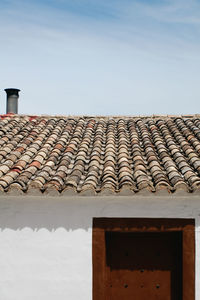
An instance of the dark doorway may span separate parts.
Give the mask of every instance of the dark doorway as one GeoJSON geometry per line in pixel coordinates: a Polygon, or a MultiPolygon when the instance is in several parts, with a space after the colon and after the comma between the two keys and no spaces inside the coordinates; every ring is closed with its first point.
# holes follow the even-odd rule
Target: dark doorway
{"type": "Polygon", "coordinates": [[[138,233],[106,232],[106,258],[107,272],[106,277],[109,295],[110,299],[148,299],[155,300],[159,299],[172,300],[182,300],[182,232],[146,233],[138,233]]]}
{"type": "Polygon", "coordinates": [[[190,219],[165,219],[99,218],[95,218],[93,222],[93,300],[130,300],[194,300],[195,288],[195,250],[194,220],[190,219]]]}

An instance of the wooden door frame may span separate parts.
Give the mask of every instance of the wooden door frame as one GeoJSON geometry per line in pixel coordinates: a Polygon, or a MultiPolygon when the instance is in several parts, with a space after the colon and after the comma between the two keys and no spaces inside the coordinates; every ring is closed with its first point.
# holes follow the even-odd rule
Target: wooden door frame
{"type": "Polygon", "coordinates": [[[195,219],[183,219],[161,218],[93,218],[93,240],[92,244],[93,250],[92,254],[93,258],[93,300],[101,300],[106,299],[106,289],[105,285],[106,275],[106,250],[105,233],[106,231],[121,232],[160,232],[158,233],[167,232],[182,232],[182,247],[183,251],[182,255],[183,259],[182,265],[183,273],[183,300],[195,300],[195,219]]]}

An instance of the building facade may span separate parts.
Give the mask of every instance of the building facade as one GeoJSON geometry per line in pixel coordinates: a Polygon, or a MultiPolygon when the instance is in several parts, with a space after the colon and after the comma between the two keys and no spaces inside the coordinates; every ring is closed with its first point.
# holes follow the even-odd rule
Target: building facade
{"type": "Polygon", "coordinates": [[[15,299],[95,299],[129,299],[134,290],[140,298],[151,294],[151,299],[199,299],[200,295],[200,228],[200,196],[199,192],[200,178],[200,119],[196,116],[191,117],[109,118],[35,117],[13,115],[1,117],[0,180],[0,299],[8,300],[15,299]]]}

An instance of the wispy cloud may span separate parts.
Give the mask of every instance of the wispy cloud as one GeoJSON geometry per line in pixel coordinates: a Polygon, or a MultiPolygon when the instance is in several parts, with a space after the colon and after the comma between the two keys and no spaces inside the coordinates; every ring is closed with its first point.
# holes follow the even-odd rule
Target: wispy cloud
{"type": "Polygon", "coordinates": [[[116,0],[106,1],[76,0],[72,1],[68,0],[48,0],[44,1],[18,0],[4,0],[0,5],[1,10],[0,15],[1,32],[5,29],[5,35],[10,31],[17,30],[25,32],[30,29],[34,32],[45,33],[48,35],[51,31],[53,36],[55,32],[71,35],[81,34],[84,35],[89,35],[105,39],[106,38],[116,40],[121,43],[126,43],[142,51],[146,48],[149,51],[155,51],[166,55],[166,48],[176,55],[176,50],[178,49],[179,56],[185,56],[188,47],[188,53],[191,51],[193,57],[196,48],[196,57],[199,50],[200,40],[200,30],[198,24],[200,17],[200,2],[193,0],[144,1],[116,0]]]}
{"type": "Polygon", "coordinates": [[[142,5],[140,2],[140,6],[142,10],[143,9],[146,16],[154,18],[154,19],[163,23],[183,24],[198,25],[200,22],[200,2],[197,0],[169,0],[167,1],[160,1],[161,5],[154,5],[148,4],[142,5]]]}

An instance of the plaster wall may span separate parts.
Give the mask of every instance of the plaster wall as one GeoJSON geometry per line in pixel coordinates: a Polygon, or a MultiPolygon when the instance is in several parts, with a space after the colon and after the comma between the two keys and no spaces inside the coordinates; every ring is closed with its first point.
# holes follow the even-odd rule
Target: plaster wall
{"type": "Polygon", "coordinates": [[[44,196],[40,197],[34,196],[0,196],[0,300],[61,300],[65,299],[70,300],[92,300],[92,217],[149,217],[180,218],[195,218],[196,228],[196,299],[200,299],[200,196],[188,195],[186,196],[158,196],[110,197],[50,197],[44,196]]]}

